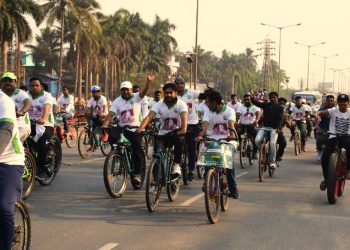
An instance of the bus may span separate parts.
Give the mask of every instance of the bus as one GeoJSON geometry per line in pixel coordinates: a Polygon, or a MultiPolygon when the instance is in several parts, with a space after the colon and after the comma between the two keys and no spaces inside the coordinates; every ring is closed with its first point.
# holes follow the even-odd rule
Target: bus
{"type": "Polygon", "coordinates": [[[310,102],[311,104],[319,106],[322,102],[322,94],[318,91],[303,91],[299,92],[295,92],[292,96],[292,100],[293,102],[296,96],[300,96],[310,102]]]}

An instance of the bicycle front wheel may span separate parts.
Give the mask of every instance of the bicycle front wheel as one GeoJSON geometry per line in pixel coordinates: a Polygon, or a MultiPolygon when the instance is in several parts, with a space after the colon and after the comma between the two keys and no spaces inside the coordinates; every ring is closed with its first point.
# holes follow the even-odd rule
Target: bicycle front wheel
{"type": "Polygon", "coordinates": [[[22,178],[23,189],[22,194],[22,199],[24,199],[28,198],[32,191],[34,187],[36,172],[36,164],[35,160],[33,156],[28,149],[24,148],[25,154],[25,165],[24,172],[22,178]]]}
{"type": "Polygon", "coordinates": [[[101,143],[100,148],[103,155],[103,156],[107,156],[111,151],[111,147],[109,143],[110,142],[105,142],[101,141],[101,143]]]}
{"type": "Polygon", "coordinates": [[[294,144],[295,154],[296,156],[300,154],[301,150],[300,141],[300,136],[298,132],[296,132],[294,138],[294,144]]]}
{"type": "Polygon", "coordinates": [[[15,233],[14,238],[12,244],[12,249],[17,249],[28,250],[30,249],[31,237],[31,226],[29,213],[27,207],[23,201],[19,200],[15,205],[14,209],[15,229],[15,233]]]}
{"type": "Polygon", "coordinates": [[[244,138],[243,137],[242,142],[240,145],[240,150],[239,157],[241,168],[244,169],[247,164],[247,140],[248,139],[244,138]]]}
{"type": "Polygon", "coordinates": [[[229,197],[228,196],[229,192],[227,176],[226,175],[226,171],[222,174],[220,186],[221,186],[221,196],[220,200],[221,210],[223,211],[227,211],[228,207],[228,201],[229,197]]]}
{"type": "Polygon", "coordinates": [[[74,126],[70,125],[69,127],[69,131],[67,132],[69,132],[65,140],[66,142],[66,144],[68,148],[72,148],[76,146],[78,137],[78,129],[74,126]]]}
{"type": "Polygon", "coordinates": [[[220,187],[218,181],[216,170],[212,168],[207,171],[206,175],[205,184],[205,202],[206,212],[208,219],[211,224],[214,224],[218,222],[220,217],[220,200],[221,196],[220,191],[220,187]]]}
{"type": "Polygon", "coordinates": [[[111,151],[105,160],[103,172],[104,184],[107,191],[110,196],[114,198],[120,198],[123,194],[125,191],[127,184],[127,170],[124,165],[121,157],[118,152],[114,151],[111,151]]]}
{"type": "Polygon", "coordinates": [[[50,141],[47,145],[47,152],[45,165],[43,171],[43,175],[41,179],[39,179],[39,183],[42,185],[47,185],[51,184],[55,177],[58,171],[57,170],[58,164],[57,159],[58,161],[58,151],[55,146],[53,141],[50,141]]]}
{"type": "Polygon", "coordinates": [[[337,167],[339,167],[338,164],[340,164],[340,160],[338,159],[338,155],[335,153],[333,153],[330,158],[328,165],[327,184],[327,196],[329,204],[334,204],[337,202],[339,187],[339,182],[337,179],[337,167]]]}
{"type": "Polygon", "coordinates": [[[259,181],[262,182],[264,177],[265,167],[266,169],[267,159],[266,146],[266,142],[264,141],[261,146],[260,150],[259,151],[259,164],[258,168],[259,174],[259,181]]]}
{"type": "Polygon", "coordinates": [[[150,212],[154,212],[156,207],[158,204],[162,188],[161,165],[159,159],[153,159],[149,167],[147,175],[145,191],[146,204],[147,208],[150,212]]]}
{"type": "Polygon", "coordinates": [[[79,155],[84,159],[86,159],[90,157],[94,148],[95,145],[92,133],[88,132],[85,129],[80,132],[78,140],[78,147],[79,155]]]}

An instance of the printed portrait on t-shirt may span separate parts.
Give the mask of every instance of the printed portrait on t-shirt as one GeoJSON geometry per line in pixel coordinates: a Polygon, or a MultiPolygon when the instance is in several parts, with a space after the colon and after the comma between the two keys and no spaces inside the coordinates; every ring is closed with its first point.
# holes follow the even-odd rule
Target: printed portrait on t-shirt
{"type": "Polygon", "coordinates": [[[191,102],[189,102],[187,103],[188,109],[188,113],[192,113],[193,106],[191,102]]]}
{"type": "Polygon", "coordinates": [[[164,121],[162,129],[164,130],[168,130],[168,131],[178,128],[177,119],[178,118],[166,118],[164,121]]]}
{"type": "Polygon", "coordinates": [[[218,123],[214,125],[213,130],[213,134],[216,135],[226,134],[228,130],[228,128],[227,123],[218,123]]]}
{"type": "Polygon", "coordinates": [[[134,122],[134,114],[133,109],[130,109],[122,111],[120,117],[120,121],[123,123],[130,123],[134,122]]]}
{"type": "Polygon", "coordinates": [[[31,118],[37,118],[41,117],[42,109],[42,107],[40,106],[32,105],[29,112],[31,118]]]}
{"type": "Polygon", "coordinates": [[[93,114],[96,115],[100,114],[102,110],[102,108],[98,105],[96,105],[93,110],[93,114]]]}

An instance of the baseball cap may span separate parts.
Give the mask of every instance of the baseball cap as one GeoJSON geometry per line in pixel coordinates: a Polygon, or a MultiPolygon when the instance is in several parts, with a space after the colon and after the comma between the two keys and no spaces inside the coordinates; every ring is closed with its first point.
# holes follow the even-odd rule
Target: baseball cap
{"type": "Polygon", "coordinates": [[[16,81],[17,79],[16,75],[14,73],[10,72],[6,72],[2,75],[1,79],[5,78],[9,78],[16,81]]]}
{"type": "Polygon", "coordinates": [[[338,94],[337,101],[344,102],[348,102],[349,100],[349,96],[345,94],[340,94],[339,96],[338,94]]]}
{"type": "Polygon", "coordinates": [[[124,88],[128,88],[129,89],[133,88],[132,83],[128,81],[125,81],[121,83],[120,88],[120,89],[124,88]]]}

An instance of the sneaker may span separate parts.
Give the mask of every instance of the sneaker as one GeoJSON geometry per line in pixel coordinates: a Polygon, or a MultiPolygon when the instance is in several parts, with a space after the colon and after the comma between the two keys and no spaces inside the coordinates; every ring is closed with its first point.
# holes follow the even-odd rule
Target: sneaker
{"type": "Polygon", "coordinates": [[[180,176],[181,176],[181,168],[179,164],[177,163],[178,164],[174,164],[173,173],[172,171],[171,177],[172,179],[176,179],[177,178],[180,176]]]}
{"type": "Polygon", "coordinates": [[[318,151],[316,156],[316,160],[319,161],[321,161],[322,155],[322,151],[318,151]]]}
{"type": "Polygon", "coordinates": [[[194,175],[193,171],[189,171],[188,176],[188,181],[193,182],[195,181],[194,175]]]}
{"type": "Polygon", "coordinates": [[[280,156],[276,157],[276,161],[280,162],[281,160],[282,162],[282,157],[278,157],[280,156]]]}
{"type": "Polygon", "coordinates": [[[301,148],[302,152],[306,152],[306,146],[305,145],[301,145],[301,148]]]}
{"type": "Polygon", "coordinates": [[[325,191],[327,187],[327,183],[325,179],[321,181],[320,185],[320,189],[321,191],[325,191]]]}
{"type": "Polygon", "coordinates": [[[292,142],[294,140],[294,136],[293,134],[290,138],[290,142],[292,142]]]}
{"type": "Polygon", "coordinates": [[[271,169],[276,169],[276,163],[270,163],[270,165],[269,165],[271,169]]]}
{"type": "Polygon", "coordinates": [[[252,158],[252,159],[257,160],[258,158],[258,154],[257,153],[253,153],[252,158]]]}
{"type": "Polygon", "coordinates": [[[240,199],[240,193],[237,187],[236,187],[233,192],[229,193],[228,196],[229,197],[233,198],[234,199],[240,199]]]}
{"type": "Polygon", "coordinates": [[[139,185],[141,184],[141,179],[140,175],[134,175],[132,180],[134,184],[139,185]]]}

